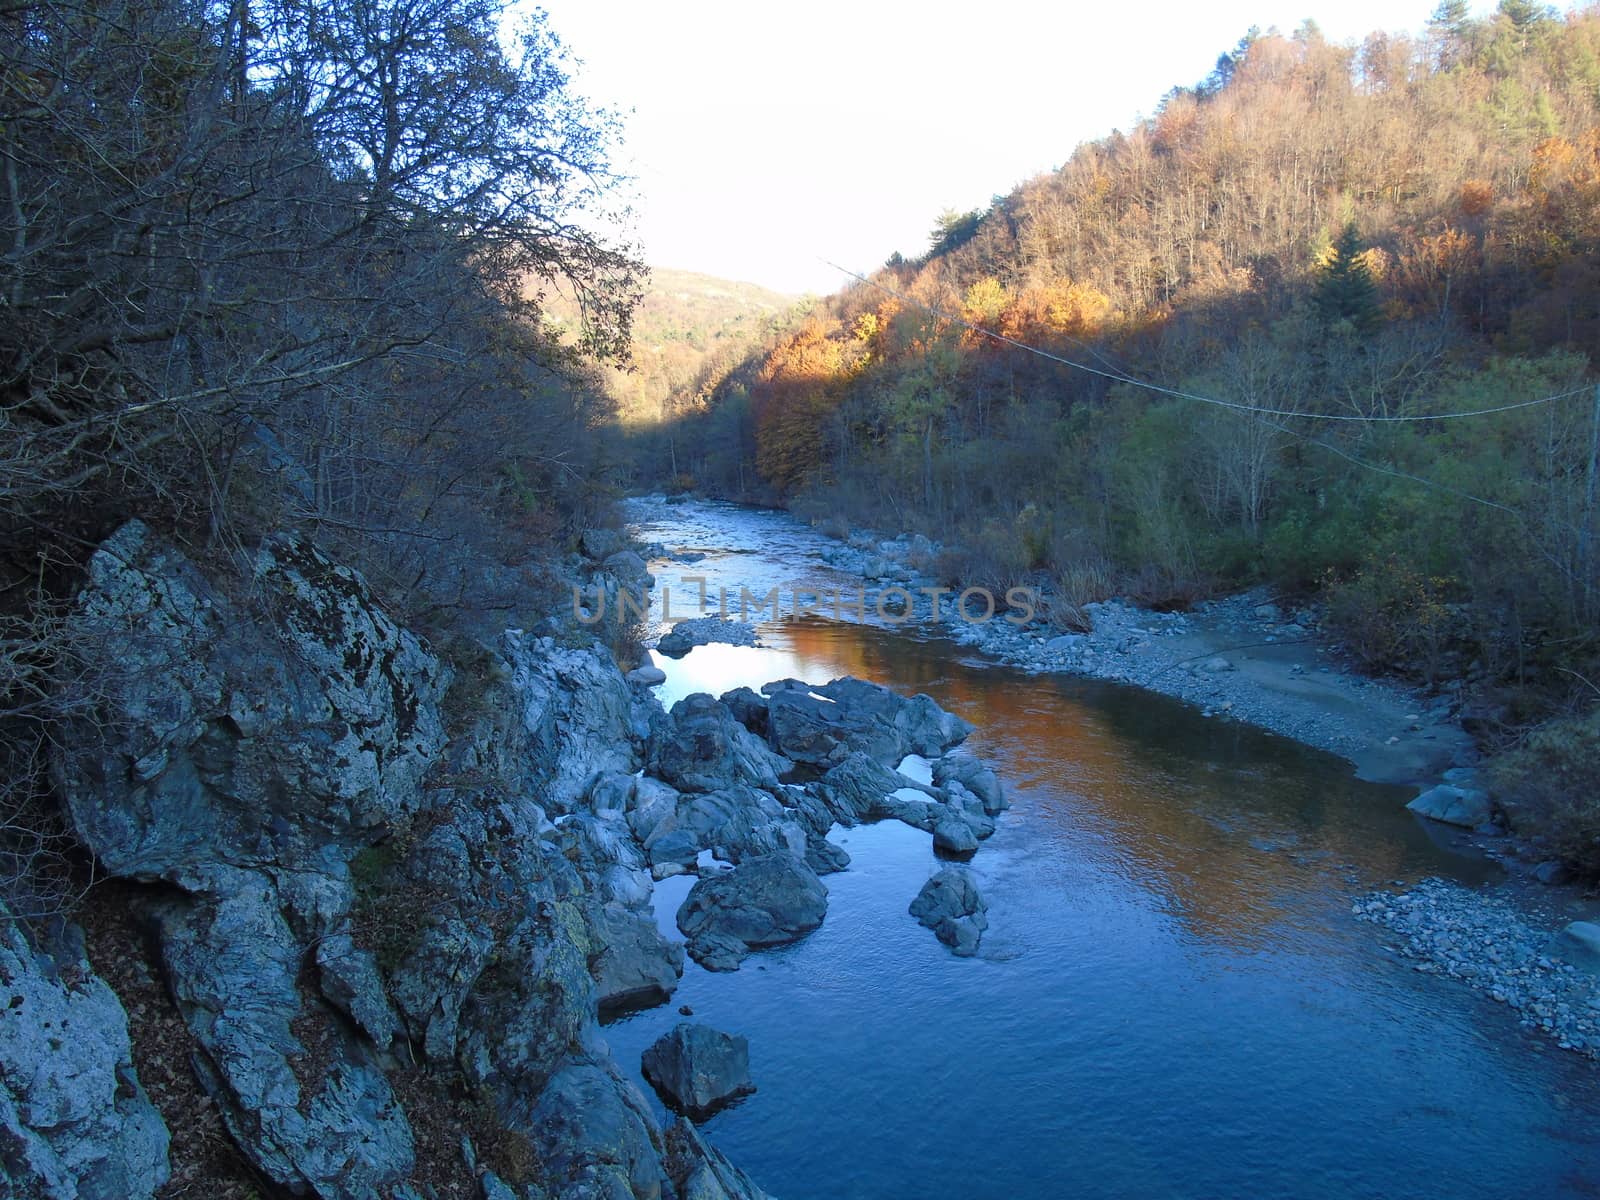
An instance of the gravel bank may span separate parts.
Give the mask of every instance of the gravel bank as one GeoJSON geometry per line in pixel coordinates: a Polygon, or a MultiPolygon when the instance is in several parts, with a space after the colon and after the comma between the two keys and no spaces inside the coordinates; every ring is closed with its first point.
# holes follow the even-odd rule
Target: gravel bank
{"type": "Polygon", "coordinates": [[[1400,940],[1392,947],[1415,962],[1416,969],[1461,980],[1485,995],[1518,1011],[1522,1027],[1544,1033],[1565,1049],[1600,1059],[1600,981],[1550,950],[1551,934],[1532,927],[1508,900],[1431,878],[1403,894],[1375,893],[1358,898],[1351,908],[1358,919],[1384,926],[1400,940]]]}

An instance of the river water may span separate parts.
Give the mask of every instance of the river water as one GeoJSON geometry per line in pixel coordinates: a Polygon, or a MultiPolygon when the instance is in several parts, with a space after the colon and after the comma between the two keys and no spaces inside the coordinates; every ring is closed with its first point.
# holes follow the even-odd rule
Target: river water
{"type": "MultiPolygon", "coordinates": [[[[833,832],[854,858],[848,872],[827,876],[831,904],[823,927],[797,944],[752,956],[736,974],[710,974],[691,962],[672,1004],[609,1024],[604,1035],[626,1067],[690,1005],[695,1019],[749,1037],[756,1094],[705,1122],[704,1132],[769,1191],[782,1198],[1316,1197],[1600,1197],[1600,1078],[1593,1064],[1519,1030],[1514,1015],[1452,981],[1417,972],[1349,913],[1354,893],[1435,874],[1471,884],[1492,880],[1496,869],[1436,842],[1402,807],[1410,792],[1358,782],[1344,761],[1127,687],[1014,672],[919,630],[812,617],[762,626],[765,648],[700,647],[678,662],[663,658],[662,701],[790,676],[820,682],[845,673],[931,696],[979,727],[967,745],[999,770],[1013,805],[970,865],[988,902],[990,926],[977,959],[955,959],[905,908],[937,864],[927,835],[892,822],[833,832]]],[[[639,505],[633,511],[643,538],[708,554],[698,565],[654,564],[678,606],[702,574],[716,587],[859,587],[819,563],[826,540],[785,515],[707,504],[639,505]]],[[[658,884],[657,912],[666,931],[691,880],[658,884]]]]}

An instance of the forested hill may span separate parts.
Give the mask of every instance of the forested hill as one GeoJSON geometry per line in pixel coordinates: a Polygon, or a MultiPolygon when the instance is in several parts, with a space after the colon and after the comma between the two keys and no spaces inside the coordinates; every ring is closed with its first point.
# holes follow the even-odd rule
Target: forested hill
{"type": "Polygon", "coordinates": [[[1514,699],[1534,679],[1562,701],[1583,692],[1568,672],[1592,657],[1600,600],[1595,561],[1593,350],[1600,332],[1600,9],[1564,15],[1518,0],[1479,20],[1449,0],[1419,36],[1374,34],[1358,44],[1331,44],[1309,23],[1291,35],[1252,32],[1198,85],[1173,89],[1138,126],[1077,148],[1060,169],[1027,182],[983,212],[942,217],[922,259],[893,258],[871,278],[817,304],[803,325],[746,362],[677,432],[677,469],[711,492],[759,488],[807,511],[958,538],[970,548],[951,576],[991,584],[1040,573],[1083,600],[1113,588],[1165,605],[1257,580],[1325,596],[1352,644],[1375,663],[1502,687],[1514,699]],[[1431,419],[1561,395],[1549,403],[1458,419],[1431,419]],[[1071,367],[988,333],[1082,365],[1071,367]]]}
{"type": "MultiPolygon", "coordinates": [[[[796,298],[749,283],[728,280],[688,271],[653,266],[632,317],[632,360],[628,367],[613,367],[604,374],[606,389],[616,403],[623,422],[630,425],[660,420],[712,385],[784,325],[786,319],[804,312],[796,298]]],[[[586,317],[571,294],[557,291],[546,296],[543,307],[547,325],[567,340],[574,340],[586,317]]]]}

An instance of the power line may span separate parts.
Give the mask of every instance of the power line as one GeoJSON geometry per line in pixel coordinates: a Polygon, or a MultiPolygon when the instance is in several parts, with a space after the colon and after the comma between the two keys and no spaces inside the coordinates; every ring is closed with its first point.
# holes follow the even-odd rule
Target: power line
{"type": "Polygon", "coordinates": [[[1292,411],[1247,405],[1151,383],[1119,371],[1102,369],[1058,355],[980,326],[915,299],[823,258],[825,264],[858,281],[940,319],[949,321],[980,335],[1051,361],[1104,378],[1175,398],[1189,400],[1259,416],[1341,422],[1372,423],[1408,423],[1485,416],[1537,406],[1588,393],[1591,389],[1586,385],[1558,394],[1475,410],[1422,415],[1390,415],[1366,416],[1292,411]]]}

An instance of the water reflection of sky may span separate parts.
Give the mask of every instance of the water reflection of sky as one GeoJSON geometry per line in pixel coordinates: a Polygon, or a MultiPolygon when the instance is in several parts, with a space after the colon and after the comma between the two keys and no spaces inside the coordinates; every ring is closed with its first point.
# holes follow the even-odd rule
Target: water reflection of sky
{"type": "MultiPolygon", "coordinates": [[[[1507,1011],[1383,953],[1376,932],[1349,917],[1352,891],[1434,873],[1478,882],[1490,869],[1434,843],[1394,789],[1354,781],[1345,762],[1130,688],[996,669],[951,643],[816,619],[764,627],[765,648],[700,647],[682,660],[663,659],[663,701],[791,676],[819,683],[846,673],[929,694],[979,726],[970,746],[1000,769],[1014,805],[971,864],[991,907],[980,959],[956,960],[904,911],[923,880],[938,867],[926,834],[892,823],[834,832],[854,859],[848,872],[827,877],[831,903],[824,927],[797,945],[753,956],[736,975],[712,975],[691,964],[674,1004],[609,1026],[606,1035],[626,1065],[690,1003],[699,1019],[749,1036],[757,1094],[708,1122],[707,1134],[776,1194],[787,1197],[1326,1196],[1579,1196],[1600,1194],[1600,1096],[1591,1065],[1525,1040],[1507,1011]]],[[[762,578],[805,569],[774,558],[815,553],[816,535],[779,516],[736,510],[730,540],[754,540],[739,567],[762,578]]],[[[680,509],[703,548],[714,548],[723,511],[680,509]]],[[[658,884],[658,916],[666,931],[691,879],[658,884]]]]}

